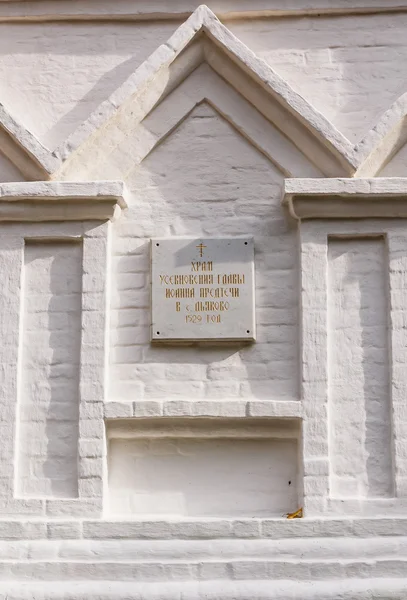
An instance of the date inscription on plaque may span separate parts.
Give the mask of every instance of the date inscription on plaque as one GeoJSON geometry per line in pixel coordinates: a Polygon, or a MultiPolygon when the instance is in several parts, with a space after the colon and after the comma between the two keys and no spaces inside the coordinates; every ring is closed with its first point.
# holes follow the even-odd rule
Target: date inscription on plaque
{"type": "Polygon", "coordinates": [[[152,275],[152,341],[194,342],[215,340],[224,341],[255,341],[254,283],[254,246],[252,238],[201,238],[197,239],[175,238],[169,239],[151,239],[152,275]]]}

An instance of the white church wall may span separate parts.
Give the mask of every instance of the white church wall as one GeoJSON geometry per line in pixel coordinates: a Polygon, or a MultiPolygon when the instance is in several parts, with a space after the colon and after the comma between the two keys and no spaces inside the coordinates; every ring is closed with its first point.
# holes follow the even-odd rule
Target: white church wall
{"type": "Polygon", "coordinates": [[[305,502],[312,514],[320,510],[358,514],[386,513],[393,514],[404,510],[405,500],[404,467],[406,442],[403,412],[404,369],[399,367],[405,360],[404,328],[400,316],[403,293],[403,274],[406,246],[403,221],[386,220],[382,222],[365,220],[360,222],[310,222],[301,226],[302,270],[303,372],[302,395],[305,414],[303,437],[305,502]],[[375,315],[371,325],[369,320],[373,310],[375,315]],[[388,365],[389,355],[392,359],[392,367],[388,365]]]}
{"type": "MultiPolygon", "coordinates": [[[[2,86],[2,101],[18,119],[51,148],[56,147],[105,99],[120,85],[132,71],[172,34],[181,21],[171,21],[75,23],[70,22],[21,24],[17,23],[0,23],[0,72],[7,85],[2,86]]],[[[407,47],[404,36],[407,15],[387,14],[323,16],[237,20],[225,20],[226,25],[259,56],[263,58],[297,90],[336,125],[352,141],[359,139],[403,91],[404,69],[407,47]]]]}
{"type": "MultiPolygon", "coordinates": [[[[282,206],[284,178],[305,178],[316,186],[307,208],[332,202],[330,193],[320,193],[324,177],[336,170],[346,179],[335,179],[337,207],[391,203],[394,213],[405,200],[399,180],[385,180],[385,198],[371,180],[355,179],[360,155],[373,149],[387,132],[385,119],[364,145],[352,147],[404,90],[406,12],[375,14],[371,6],[368,13],[281,18],[225,19],[228,27],[351,140],[350,144],[325,121],[288,88],[239,44],[229,48],[229,35],[206,10],[173,39],[115,96],[111,95],[149,54],[169,37],[187,14],[161,20],[74,21],[0,24],[0,101],[50,149],[63,149],[47,155],[51,187],[0,189],[0,340],[0,594],[12,598],[116,599],[133,598],[175,599],[324,599],[405,598],[407,532],[406,317],[407,232],[404,219],[334,218],[295,221],[293,205],[282,206]],[[151,343],[150,238],[253,236],[257,340],[251,344],[163,345],[151,343]],[[69,181],[121,179],[126,185],[124,209],[90,222],[88,211],[112,199],[98,187],[84,211],[69,181]],[[192,36],[202,25],[213,26],[168,66],[179,38],[192,36]],[[92,123],[64,146],[63,140],[96,109],[92,123]],[[36,222],[45,210],[54,210],[59,222],[36,222]],[[20,211],[33,222],[9,223],[20,211]],[[295,521],[285,517],[302,508],[295,521]]],[[[402,176],[406,159],[403,147],[379,174],[402,176]]],[[[0,155],[0,180],[21,180],[19,172],[0,155]]],[[[49,10],[78,10],[61,0],[46,5],[49,10]]],[[[388,121],[404,115],[402,101],[388,121]]],[[[179,0],[167,10],[184,7],[190,0],[179,0]]],[[[397,123],[388,138],[403,134],[397,123]]],[[[33,0],[28,11],[46,6],[33,0]]]]}
{"type": "Polygon", "coordinates": [[[24,181],[24,178],[21,173],[6,156],[0,154],[0,182],[9,182],[24,181]]]}
{"type": "Polygon", "coordinates": [[[8,515],[24,514],[57,516],[100,513],[102,505],[105,441],[103,417],[106,324],[108,237],[109,225],[83,221],[78,223],[2,223],[0,229],[2,242],[1,253],[3,272],[8,274],[3,290],[1,332],[4,342],[2,350],[3,372],[2,401],[4,412],[1,452],[1,462],[5,467],[2,473],[0,492],[0,513],[8,515]]]}
{"type": "Polygon", "coordinates": [[[112,323],[125,323],[112,329],[111,335],[109,400],[133,401],[177,398],[192,399],[298,399],[298,353],[295,341],[298,335],[296,233],[288,227],[279,204],[281,174],[221,118],[210,106],[203,104],[195,109],[181,125],[137,167],[125,174],[127,185],[132,194],[129,209],[123,220],[115,224],[113,232],[112,323]],[[258,322],[257,343],[251,347],[219,348],[158,348],[150,346],[149,238],[155,236],[179,236],[254,235],[258,322]],[[134,288],[132,272],[140,283],[134,288]]]}
{"type": "Polygon", "coordinates": [[[0,78],[3,82],[1,89],[1,101],[19,121],[23,124],[47,146],[52,149],[62,142],[104,100],[162,43],[168,39],[180,22],[163,23],[83,23],[75,25],[70,23],[33,23],[29,24],[0,23],[0,78]]]}
{"type": "Polygon", "coordinates": [[[402,177],[406,174],[407,154],[407,149],[404,144],[400,149],[388,162],[380,171],[379,176],[384,177],[402,177]]]}
{"type": "Polygon", "coordinates": [[[384,14],[329,16],[325,15],[304,17],[300,19],[262,19],[246,21],[225,21],[227,25],[234,34],[265,60],[299,92],[353,142],[358,141],[376,122],[383,112],[389,108],[405,90],[405,66],[407,54],[407,46],[404,33],[407,23],[407,14],[384,14]]]}
{"type": "Polygon", "coordinates": [[[391,416],[389,346],[389,266],[384,238],[368,239],[359,238],[341,239],[328,240],[328,356],[330,376],[330,397],[329,401],[330,435],[331,491],[332,497],[389,497],[394,494],[393,453],[391,416]]]}
{"type": "Polygon", "coordinates": [[[147,427],[143,422],[116,427],[114,422],[108,425],[109,448],[108,453],[109,487],[108,514],[124,517],[164,518],[211,517],[262,517],[274,515],[278,518],[288,510],[295,511],[299,501],[298,486],[299,465],[297,449],[299,434],[298,422],[286,423],[264,420],[242,419],[238,420],[202,419],[196,423],[183,419],[154,419],[147,427]]]}
{"type": "Polygon", "coordinates": [[[81,332],[82,262],[82,242],[33,242],[29,240],[25,243],[24,254],[23,283],[21,294],[24,314],[20,325],[22,350],[21,363],[21,396],[18,420],[17,495],[28,497],[76,497],[78,493],[77,484],[79,421],[79,379],[81,332]]]}

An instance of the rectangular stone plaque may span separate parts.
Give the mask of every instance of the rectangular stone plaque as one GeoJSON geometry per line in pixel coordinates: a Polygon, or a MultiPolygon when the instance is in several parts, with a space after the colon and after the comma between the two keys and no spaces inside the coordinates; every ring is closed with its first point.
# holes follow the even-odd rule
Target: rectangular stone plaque
{"type": "Polygon", "coordinates": [[[195,239],[177,238],[167,239],[151,239],[152,275],[152,341],[171,341],[186,342],[218,340],[223,341],[253,341],[255,336],[254,289],[254,246],[252,238],[203,238],[195,239]]]}

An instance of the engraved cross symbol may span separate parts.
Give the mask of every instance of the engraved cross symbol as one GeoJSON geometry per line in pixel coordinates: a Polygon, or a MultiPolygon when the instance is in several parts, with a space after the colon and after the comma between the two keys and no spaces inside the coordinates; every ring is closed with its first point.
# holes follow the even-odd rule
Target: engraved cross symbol
{"type": "Polygon", "coordinates": [[[203,257],[203,249],[207,247],[201,243],[195,247],[198,249],[199,249],[200,253],[200,257],[203,257]]]}

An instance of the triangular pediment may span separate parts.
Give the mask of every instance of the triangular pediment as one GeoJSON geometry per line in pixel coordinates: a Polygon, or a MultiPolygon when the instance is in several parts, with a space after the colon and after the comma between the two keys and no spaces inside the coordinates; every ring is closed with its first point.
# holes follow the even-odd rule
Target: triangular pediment
{"type": "Polygon", "coordinates": [[[301,177],[323,177],[324,173],[303,153],[250,103],[219,75],[206,63],[202,63],[174,89],[155,104],[144,118],[135,116],[135,105],[131,102],[125,104],[117,111],[116,115],[67,161],[62,174],[63,178],[77,176],[85,178],[90,171],[94,178],[121,178],[129,171],[146,159],[192,112],[200,104],[207,103],[231,125],[235,130],[277,167],[284,176],[301,177]]]}
{"type": "MultiPolygon", "coordinates": [[[[106,144],[103,137],[108,130],[112,130],[131,107],[133,123],[141,124],[200,64],[205,63],[246,101],[270,126],[299,150],[322,176],[344,176],[375,175],[404,142],[405,134],[400,135],[407,112],[407,103],[403,97],[385,114],[360,143],[354,145],[268,65],[234,36],[206,6],[200,6],[175,32],[169,40],[159,48],[58,148],[52,151],[46,148],[10,115],[4,107],[0,107],[0,135],[5,155],[30,179],[62,178],[68,173],[76,178],[76,168],[98,145],[98,154],[103,154],[106,144]]],[[[282,171],[292,175],[293,171],[284,167],[282,171]]],[[[254,137],[253,144],[259,144],[254,137]]],[[[116,135],[120,139],[120,129],[116,135]]]]}
{"type": "Polygon", "coordinates": [[[2,153],[0,147],[0,183],[25,181],[25,179],[20,171],[16,167],[10,159],[9,159],[2,153]]]}

